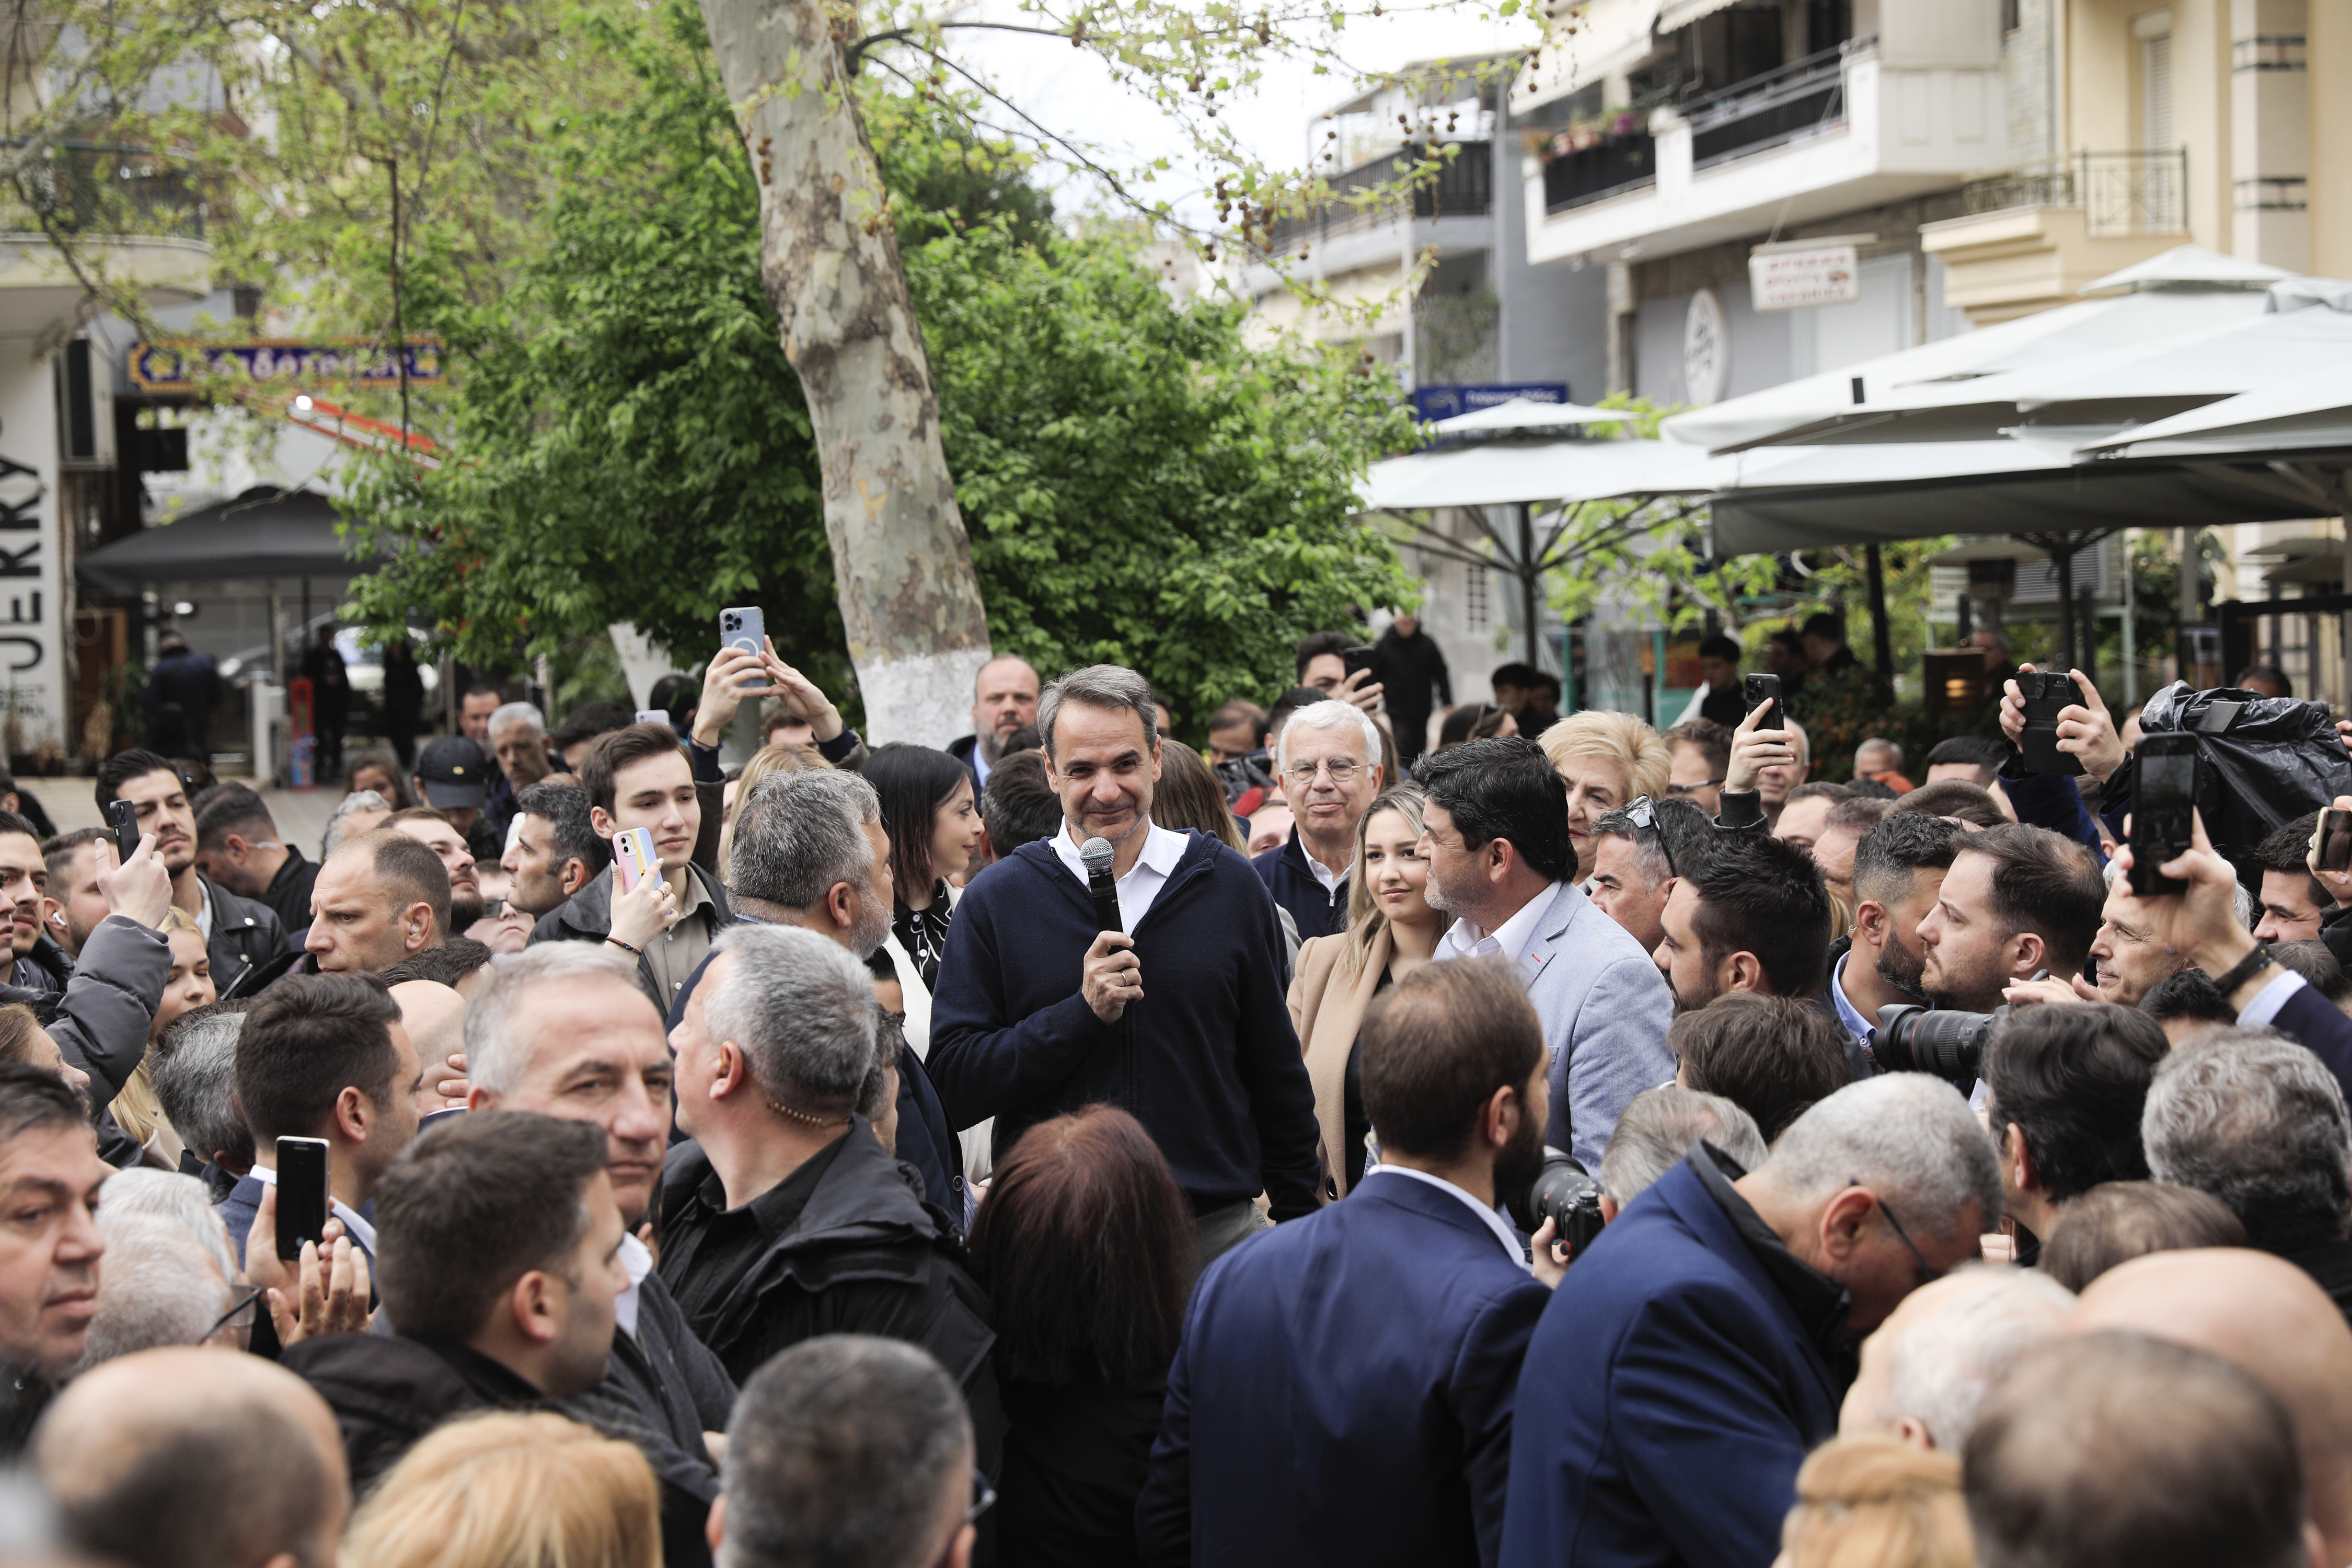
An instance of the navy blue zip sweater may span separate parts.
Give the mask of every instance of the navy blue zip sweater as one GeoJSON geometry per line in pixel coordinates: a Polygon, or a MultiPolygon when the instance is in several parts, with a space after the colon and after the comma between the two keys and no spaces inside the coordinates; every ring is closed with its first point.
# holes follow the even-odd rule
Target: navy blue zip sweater
{"type": "Polygon", "coordinates": [[[1327,891],[1316,877],[1297,831],[1285,843],[1255,858],[1250,864],[1270,891],[1276,903],[1292,914],[1302,942],[1343,931],[1347,928],[1349,883],[1344,877],[1332,890],[1327,891]]]}
{"type": "Polygon", "coordinates": [[[1267,1194],[1276,1221],[1315,1210],[1318,1137],[1312,1091],[1287,1009],[1280,971],[1283,947],[1274,905],[1247,859],[1195,831],[1181,861],[1133,933],[1145,992],[1113,1025],[1100,1022],[1079,992],[1082,958],[1098,932],[1087,891],[1044,840],[1025,846],[976,878],[957,908],[934,996],[929,1070],[957,1126],[995,1116],[994,1150],[1000,1161],[1032,1124],[1104,1100],[1130,1111],[1150,1133],[1199,1213],[1267,1194]]]}

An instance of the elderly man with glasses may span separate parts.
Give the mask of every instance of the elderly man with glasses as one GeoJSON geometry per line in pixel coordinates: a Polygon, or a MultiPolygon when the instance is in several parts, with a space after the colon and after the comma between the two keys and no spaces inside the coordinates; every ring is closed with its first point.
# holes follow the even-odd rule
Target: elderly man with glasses
{"type": "Polygon", "coordinates": [[[1252,863],[1277,903],[1294,917],[1301,942],[1345,931],[1358,825],[1383,785],[1382,750],[1377,728],[1367,715],[1350,703],[1333,700],[1310,704],[1293,711],[1277,742],[1277,767],[1297,826],[1288,842],[1255,857],[1252,863]]]}

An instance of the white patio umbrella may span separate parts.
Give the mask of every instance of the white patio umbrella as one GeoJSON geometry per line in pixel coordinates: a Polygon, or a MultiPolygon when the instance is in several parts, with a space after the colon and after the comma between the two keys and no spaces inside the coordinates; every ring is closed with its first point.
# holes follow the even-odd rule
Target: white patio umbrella
{"type": "Polygon", "coordinates": [[[2184,458],[2352,447],[2352,356],[2342,356],[2336,362],[2159,421],[2135,426],[2084,445],[2079,454],[2084,460],[2120,458],[2184,458]]]}
{"type": "Polygon", "coordinates": [[[1423,427],[1425,433],[1447,437],[1472,435],[1523,434],[1607,424],[1624,424],[1638,416],[1632,413],[1564,402],[1549,403],[1515,396],[1500,404],[1433,422],[1423,427]]]}
{"type": "MultiPolygon", "coordinates": [[[[1663,435],[1723,453],[1767,443],[1795,444],[1822,440],[1853,425],[1881,425],[1895,408],[1955,410],[1967,405],[1969,391],[1988,377],[2047,368],[2252,320],[2266,310],[2265,289],[2287,276],[2281,269],[2182,246],[2089,287],[2129,289],[2006,321],[1672,416],[1661,426],[1663,435]]],[[[1945,432],[1924,426],[1916,431],[1882,432],[1881,440],[1949,438],[1945,432]]],[[[1969,422],[1957,434],[1989,436],[1999,426],[1969,422]]]]}

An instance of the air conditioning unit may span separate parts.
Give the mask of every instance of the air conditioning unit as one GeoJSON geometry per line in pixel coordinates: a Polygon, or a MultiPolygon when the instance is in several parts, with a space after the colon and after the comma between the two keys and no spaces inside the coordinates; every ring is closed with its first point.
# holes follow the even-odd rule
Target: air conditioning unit
{"type": "Polygon", "coordinates": [[[60,465],[68,469],[106,469],[117,466],[110,368],[103,357],[103,347],[79,337],[66,343],[54,360],[60,465]]]}

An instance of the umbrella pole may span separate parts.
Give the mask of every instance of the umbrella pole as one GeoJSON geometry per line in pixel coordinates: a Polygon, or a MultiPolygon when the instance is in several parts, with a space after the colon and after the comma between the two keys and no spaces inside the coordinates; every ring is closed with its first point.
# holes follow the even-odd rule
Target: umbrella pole
{"type": "Polygon", "coordinates": [[[1874,626],[1874,650],[1879,681],[1887,693],[1893,691],[1895,679],[1891,645],[1891,630],[1888,625],[1881,545],[1872,542],[1865,548],[1869,607],[1874,626]]]}
{"type": "Polygon", "coordinates": [[[1525,618],[1526,662],[1533,668],[1541,668],[1538,619],[1538,581],[1539,574],[1534,547],[1531,504],[1523,502],[1518,505],[1518,545],[1523,612],[1525,618]]]}
{"type": "Polygon", "coordinates": [[[2074,595],[2074,557],[2070,540],[2057,542],[2054,551],[2058,569],[2062,641],[2065,669],[2071,671],[2078,667],[2074,595]]]}

